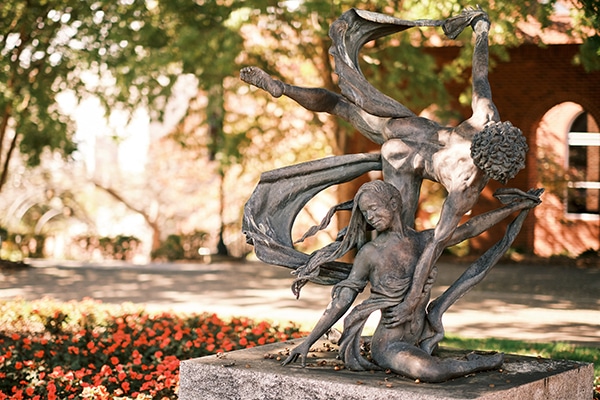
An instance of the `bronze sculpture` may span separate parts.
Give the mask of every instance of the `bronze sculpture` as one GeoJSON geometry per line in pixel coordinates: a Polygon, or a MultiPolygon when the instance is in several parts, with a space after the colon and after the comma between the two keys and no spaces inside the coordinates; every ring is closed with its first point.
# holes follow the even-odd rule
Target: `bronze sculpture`
{"type": "MultiPolygon", "coordinates": [[[[342,95],[318,88],[302,88],[275,80],[258,68],[248,67],[241,71],[241,79],[265,90],[276,97],[286,95],[311,111],[331,113],[347,120],[366,137],[381,145],[381,157],[372,155],[347,155],[296,165],[265,174],[246,206],[243,229],[262,261],[293,268],[297,276],[292,288],[297,297],[305,282],[337,284],[332,304],[335,309],[347,311],[359,291],[370,280],[372,290],[381,287],[372,272],[378,271],[394,283],[386,296],[356,309],[365,309],[358,322],[347,323],[341,355],[350,369],[384,367],[412,377],[433,381],[439,381],[480,369],[493,368],[502,362],[499,356],[488,358],[477,357],[458,364],[431,362],[431,354],[444,335],[441,319],[444,311],[470,288],[482,279],[512,243],[529,209],[538,204],[542,190],[532,190],[527,193],[514,189],[506,189],[496,194],[507,206],[475,218],[459,228],[460,219],[472,208],[490,178],[505,183],[523,169],[527,145],[521,131],[508,122],[501,122],[492,98],[488,79],[488,35],[490,23],[486,13],[479,9],[464,9],[459,16],[443,20],[406,21],[381,14],[350,9],[331,25],[330,34],[333,42],[330,52],[335,60],[342,95]],[[474,33],[472,117],[455,127],[444,127],[433,121],[417,116],[404,106],[374,89],[363,76],[358,65],[358,53],[366,42],[392,33],[419,26],[441,26],[449,37],[454,38],[469,25],[474,33]],[[295,250],[290,235],[293,219],[310,198],[327,186],[347,181],[373,169],[382,169],[384,180],[379,191],[366,187],[355,200],[334,207],[318,228],[326,226],[334,211],[353,208],[352,221],[363,217],[379,234],[372,244],[363,246],[361,229],[350,226],[340,234],[339,240],[309,256],[295,250]],[[457,243],[456,239],[474,233],[479,234],[516,210],[522,210],[507,230],[504,238],[479,259],[441,296],[429,304],[429,290],[435,278],[434,265],[444,248],[457,243]],[[440,183],[449,191],[434,231],[414,232],[414,221],[422,179],[429,179],[440,183]],[[374,338],[372,353],[374,364],[356,355],[363,317],[373,311],[373,307],[383,310],[383,317],[374,338]],[[362,197],[377,202],[375,193],[394,193],[394,198],[377,208],[397,217],[371,222],[367,216],[369,209],[360,205],[362,197]],[[360,250],[353,265],[335,261],[354,246],[360,250]],[[368,255],[373,245],[384,248],[384,261],[368,255]],[[411,245],[382,238],[399,234],[411,245]],[[403,265],[393,262],[394,255],[403,259],[403,265]],[[277,196],[270,193],[273,186],[278,188],[277,196]],[[433,366],[447,365],[437,371],[433,366]],[[424,363],[430,366],[416,371],[424,363]]],[[[292,353],[286,363],[305,357],[311,342],[315,340],[343,315],[328,309],[307,341],[292,353]]]]}

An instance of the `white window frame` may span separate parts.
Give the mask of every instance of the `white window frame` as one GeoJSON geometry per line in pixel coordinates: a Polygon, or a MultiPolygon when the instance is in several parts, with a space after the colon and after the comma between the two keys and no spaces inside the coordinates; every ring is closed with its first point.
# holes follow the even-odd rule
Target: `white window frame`
{"type": "MultiPolygon", "coordinates": [[[[591,147],[596,146],[600,147],[600,133],[588,132],[569,132],[567,138],[567,149],[566,166],[568,171],[569,165],[569,151],[570,147],[574,146],[591,147]]],[[[590,213],[572,213],[568,212],[568,191],[565,196],[565,201],[564,203],[566,216],[571,219],[576,219],[590,221],[595,221],[600,220],[600,214],[590,213]]],[[[600,182],[592,181],[567,181],[567,190],[572,188],[581,189],[596,189],[600,190],[600,182]]]]}

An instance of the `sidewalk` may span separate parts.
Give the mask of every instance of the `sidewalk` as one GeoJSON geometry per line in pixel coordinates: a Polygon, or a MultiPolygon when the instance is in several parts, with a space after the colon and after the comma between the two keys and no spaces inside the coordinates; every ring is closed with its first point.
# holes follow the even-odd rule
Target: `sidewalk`
{"type": "MultiPolygon", "coordinates": [[[[128,302],[145,305],[150,311],[167,310],[190,312],[214,312],[223,317],[244,316],[286,323],[292,321],[299,323],[306,329],[311,329],[329,302],[331,287],[310,284],[305,287],[299,300],[295,299],[290,289],[293,278],[288,269],[257,262],[226,262],[209,264],[169,263],[138,265],[116,263],[99,265],[62,262],[33,261],[34,268],[0,271],[0,300],[18,298],[31,300],[49,297],[65,301],[92,298],[108,303],[128,302]]],[[[508,264],[496,266],[485,279],[444,314],[444,323],[447,333],[465,337],[482,338],[490,337],[534,341],[564,341],[600,347],[600,269],[546,265],[508,264]]],[[[454,263],[441,262],[433,296],[438,295],[460,275],[466,266],[454,263]]],[[[373,327],[377,320],[372,317],[367,326],[373,327]]]]}

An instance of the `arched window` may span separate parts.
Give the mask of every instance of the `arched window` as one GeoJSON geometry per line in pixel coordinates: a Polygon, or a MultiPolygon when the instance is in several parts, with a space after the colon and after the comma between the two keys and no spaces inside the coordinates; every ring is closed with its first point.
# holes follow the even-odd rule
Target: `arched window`
{"type": "Polygon", "coordinates": [[[597,218],[600,214],[600,132],[597,123],[591,115],[584,111],[574,120],[568,135],[568,163],[567,167],[568,177],[566,205],[567,213],[576,216],[597,218]]]}

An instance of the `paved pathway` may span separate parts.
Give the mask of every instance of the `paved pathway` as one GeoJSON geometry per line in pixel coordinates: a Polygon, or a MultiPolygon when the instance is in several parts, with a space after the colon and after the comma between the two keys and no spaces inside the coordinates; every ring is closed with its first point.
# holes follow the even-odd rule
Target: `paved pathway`
{"type": "MultiPolygon", "coordinates": [[[[302,297],[296,301],[289,288],[293,278],[287,269],[256,262],[227,262],[207,264],[180,263],[139,265],[120,264],[90,265],[64,262],[58,263],[45,261],[36,263],[34,268],[0,271],[0,300],[19,297],[32,300],[48,297],[66,301],[89,297],[108,303],[130,302],[145,305],[151,310],[169,310],[189,312],[214,312],[223,317],[244,316],[281,322],[296,321],[309,330],[329,303],[330,287],[309,284],[303,290],[302,297]]],[[[509,264],[496,266],[484,281],[461,299],[443,315],[447,333],[476,338],[493,337],[537,341],[565,341],[600,346],[600,268],[582,268],[563,266],[509,264]]],[[[439,263],[439,273],[434,294],[438,294],[464,271],[465,264],[439,263]]],[[[373,318],[367,326],[376,324],[373,318]]]]}

